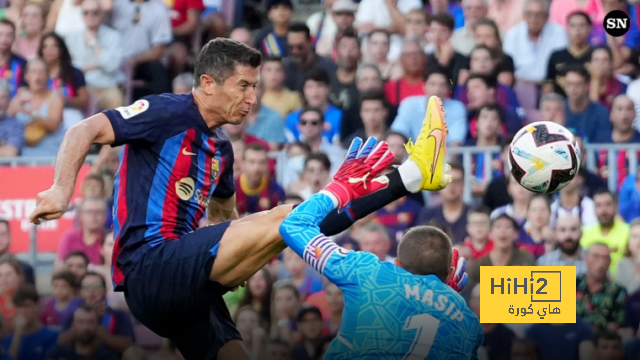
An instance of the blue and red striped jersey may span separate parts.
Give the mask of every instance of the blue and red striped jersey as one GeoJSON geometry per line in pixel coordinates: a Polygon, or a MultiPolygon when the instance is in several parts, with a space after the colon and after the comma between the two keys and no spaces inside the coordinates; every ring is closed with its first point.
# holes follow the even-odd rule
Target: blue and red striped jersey
{"type": "Polygon", "coordinates": [[[115,135],[114,146],[125,145],[120,158],[120,165],[115,179],[113,215],[115,244],[112,261],[112,279],[117,290],[121,289],[127,274],[149,249],[164,242],[178,239],[183,235],[196,230],[211,197],[226,199],[236,193],[233,178],[233,152],[230,142],[222,129],[211,130],[206,124],[199,111],[191,94],[181,95],[163,94],[146,97],[129,106],[105,111],[112,125],[115,135]]]}

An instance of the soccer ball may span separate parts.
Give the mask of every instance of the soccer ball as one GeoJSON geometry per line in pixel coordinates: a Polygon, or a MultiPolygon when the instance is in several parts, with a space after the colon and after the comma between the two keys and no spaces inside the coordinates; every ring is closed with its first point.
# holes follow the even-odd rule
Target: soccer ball
{"type": "Polygon", "coordinates": [[[553,193],[563,188],[574,179],[580,167],[580,149],[571,132],[564,127],[556,123],[543,121],[529,124],[516,133],[509,149],[509,161],[512,175],[519,184],[530,191],[538,193],[553,193]]]}

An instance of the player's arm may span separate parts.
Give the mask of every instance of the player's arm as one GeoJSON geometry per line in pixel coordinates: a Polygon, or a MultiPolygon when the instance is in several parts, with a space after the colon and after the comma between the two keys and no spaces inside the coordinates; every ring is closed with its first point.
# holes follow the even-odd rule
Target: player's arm
{"type": "Polygon", "coordinates": [[[207,217],[210,224],[215,224],[224,222],[229,220],[233,220],[240,219],[236,209],[236,196],[235,192],[232,196],[226,199],[216,198],[212,197],[207,208],[207,217]]]}
{"type": "Polygon", "coordinates": [[[70,200],[74,192],[76,179],[79,171],[84,162],[92,144],[110,144],[114,142],[115,136],[113,128],[106,115],[99,113],[71,127],[66,133],[58,153],[55,165],[54,182],[50,189],[37,195],[38,204],[30,218],[33,223],[39,224],[41,219],[50,220],[60,218],[66,211],[70,200]]]}

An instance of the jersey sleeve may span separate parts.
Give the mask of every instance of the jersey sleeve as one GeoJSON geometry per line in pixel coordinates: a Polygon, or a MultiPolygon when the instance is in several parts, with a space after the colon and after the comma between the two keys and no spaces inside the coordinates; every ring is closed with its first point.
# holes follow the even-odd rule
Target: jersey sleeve
{"type": "Polygon", "coordinates": [[[329,196],[321,192],[313,195],[307,200],[294,209],[283,222],[280,227],[280,232],[286,244],[318,272],[325,276],[332,282],[339,286],[356,285],[355,269],[360,261],[363,253],[358,253],[344,249],[320,232],[319,224],[335,207],[329,196]]]}
{"type": "Polygon", "coordinates": [[[236,192],[235,181],[233,177],[233,164],[234,160],[233,153],[230,149],[226,156],[223,156],[221,175],[220,179],[212,195],[212,197],[220,199],[228,199],[236,192]]]}
{"type": "MultiPolygon", "coordinates": [[[[171,114],[161,102],[158,97],[154,96],[138,100],[131,105],[114,109],[107,110],[103,112],[108,118],[111,123],[115,136],[115,142],[111,145],[115,147],[125,144],[134,144],[136,143],[148,145],[158,143],[165,139],[168,133],[174,133],[171,129],[171,114]]],[[[175,120],[173,124],[175,128],[175,120]]]]}

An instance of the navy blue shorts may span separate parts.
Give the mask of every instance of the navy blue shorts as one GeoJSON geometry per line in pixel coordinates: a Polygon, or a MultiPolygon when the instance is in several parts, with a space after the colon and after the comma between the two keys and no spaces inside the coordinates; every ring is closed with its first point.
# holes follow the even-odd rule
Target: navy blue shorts
{"type": "Polygon", "coordinates": [[[127,274],[125,282],[125,298],[133,316],[155,333],[174,342],[186,360],[205,360],[216,359],[219,349],[230,340],[241,339],[222,296],[230,290],[209,278],[219,243],[230,222],[226,222],[199,229],[176,240],[163,243],[150,249],[136,266],[127,274]]]}

